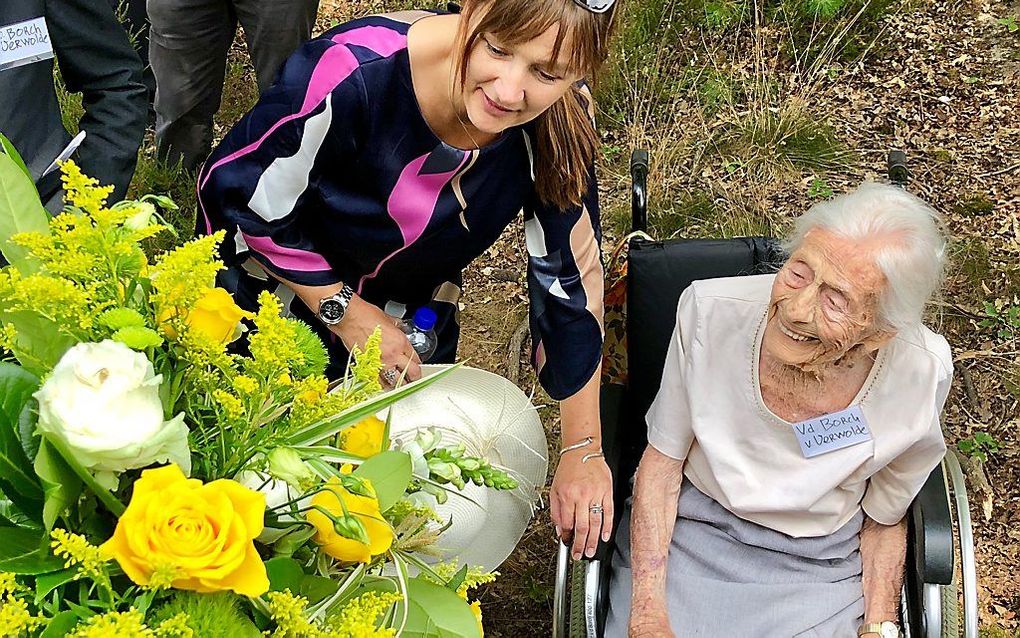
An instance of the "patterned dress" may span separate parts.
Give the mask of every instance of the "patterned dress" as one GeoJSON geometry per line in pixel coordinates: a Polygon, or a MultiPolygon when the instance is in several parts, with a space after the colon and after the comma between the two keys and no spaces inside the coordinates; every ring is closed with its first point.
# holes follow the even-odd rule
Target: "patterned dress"
{"type": "Polygon", "coordinates": [[[599,365],[602,339],[603,278],[597,196],[593,172],[583,206],[563,211],[539,202],[534,185],[535,128],[530,124],[506,130],[496,141],[479,150],[462,150],[442,142],[425,122],[412,89],[406,32],[414,21],[434,13],[407,12],[362,18],[337,27],[303,45],[284,65],[275,84],[227,135],[200,172],[198,233],[227,232],[220,254],[228,267],[220,280],[245,308],[253,308],[259,290],[274,290],[294,314],[316,329],[331,352],[330,376],[341,373],[349,357],[342,345],[290,291],[265,274],[267,270],[295,283],[307,285],[350,284],[361,297],[397,317],[408,316],[425,304],[437,311],[439,347],[431,362],[453,361],[458,336],[457,311],[462,269],[495,242],[505,228],[523,211],[528,257],[527,264],[534,363],[543,386],[554,399],[568,398],[585,385],[599,365]]]}

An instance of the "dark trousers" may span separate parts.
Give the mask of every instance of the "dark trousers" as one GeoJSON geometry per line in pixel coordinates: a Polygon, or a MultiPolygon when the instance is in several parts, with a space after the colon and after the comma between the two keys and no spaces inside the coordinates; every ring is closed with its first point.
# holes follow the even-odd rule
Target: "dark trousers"
{"type": "Polygon", "coordinates": [[[213,118],[220,105],[226,70],[226,58],[239,22],[242,26],[255,69],[260,93],[269,88],[283,62],[303,42],[309,38],[318,8],[318,0],[146,0],[150,23],[149,60],[156,79],[156,137],[159,156],[173,164],[180,160],[186,169],[192,170],[207,157],[211,149],[213,133],[213,118]]]}

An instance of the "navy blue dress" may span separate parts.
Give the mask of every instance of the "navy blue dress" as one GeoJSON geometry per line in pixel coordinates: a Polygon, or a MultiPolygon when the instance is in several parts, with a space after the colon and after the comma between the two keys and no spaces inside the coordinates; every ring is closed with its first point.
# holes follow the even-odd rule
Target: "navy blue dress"
{"type": "Polygon", "coordinates": [[[432,13],[406,12],[363,18],[341,25],[306,43],[285,63],[275,84],[226,136],[199,174],[199,233],[227,230],[221,251],[227,270],[220,279],[244,307],[253,309],[258,290],[274,290],[295,315],[317,329],[331,353],[330,375],[340,374],[349,357],[342,345],[289,290],[266,276],[266,269],[300,285],[327,285],[342,281],[352,286],[360,296],[395,316],[407,316],[426,304],[437,311],[440,345],[431,362],[453,361],[459,332],[456,321],[462,269],[493,244],[508,225],[523,211],[528,253],[528,276],[534,363],[543,386],[555,400],[572,396],[592,377],[601,359],[603,282],[597,196],[593,171],[584,205],[566,211],[542,204],[535,195],[533,151],[536,147],[533,125],[511,128],[482,150],[462,150],[441,142],[424,120],[413,92],[406,34],[411,23],[432,13]]]}

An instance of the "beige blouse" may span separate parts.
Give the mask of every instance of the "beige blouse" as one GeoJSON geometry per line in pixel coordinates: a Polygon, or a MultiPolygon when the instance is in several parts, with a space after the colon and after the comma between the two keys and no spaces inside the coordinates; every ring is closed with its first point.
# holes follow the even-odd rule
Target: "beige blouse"
{"type": "Polygon", "coordinates": [[[660,389],[647,415],[649,443],[665,455],[685,462],[684,475],[699,489],[739,517],[795,537],[822,536],[835,532],[861,508],[878,523],[893,524],[899,521],[946,449],[939,419],[951,383],[952,359],[947,341],[924,326],[899,334],[880,350],[870,374],[852,404],[860,407],[871,432],[872,440],[810,458],[803,455],[792,425],[776,416],[764,405],[757,376],[759,355],[773,275],[695,281],[680,297],[675,335],[670,343],[660,389]]]}

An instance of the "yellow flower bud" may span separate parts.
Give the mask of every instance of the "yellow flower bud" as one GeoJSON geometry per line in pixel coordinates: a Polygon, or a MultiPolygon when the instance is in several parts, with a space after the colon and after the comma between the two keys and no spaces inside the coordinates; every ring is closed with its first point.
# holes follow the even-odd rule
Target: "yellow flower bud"
{"type": "MultiPolygon", "coordinates": [[[[319,507],[339,519],[344,517],[344,507],[350,516],[356,518],[362,525],[369,541],[364,543],[342,536],[336,531],[334,521],[324,513],[316,509],[309,510],[306,516],[308,520],[316,529],[315,542],[319,544],[325,553],[341,561],[369,563],[372,557],[387,552],[391,546],[394,536],[392,529],[382,516],[377,498],[352,494],[344,488],[338,478],[332,477],[325,487],[325,491],[320,492],[313,497],[311,503],[312,507],[319,507]]],[[[364,484],[370,493],[375,494],[370,482],[364,479],[364,484]]]]}
{"type": "Polygon", "coordinates": [[[341,434],[341,443],[339,447],[343,450],[364,458],[368,458],[381,452],[385,427],[385,423],[377,417],[371,416],[343,430],[341,434]]]}
{"type": "Polygon", "coordinates": [[[227,344],[236,338],[238,325],[242,318],[252,319],[254,315],[241,309],[234,301],[232,295],[222,288],[209,288],[200,297],[193,308],[187,315],[187,323],[191,329],[196,331],[219,343],[227,344]]]}

